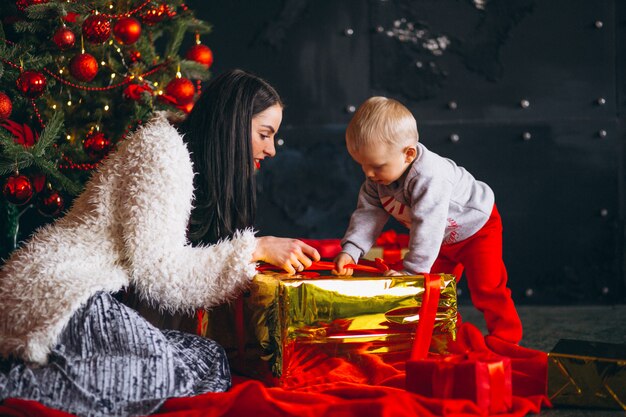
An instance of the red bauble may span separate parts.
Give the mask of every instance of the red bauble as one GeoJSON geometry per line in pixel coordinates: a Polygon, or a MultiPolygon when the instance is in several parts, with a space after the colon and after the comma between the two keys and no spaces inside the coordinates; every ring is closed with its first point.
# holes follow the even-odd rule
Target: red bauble
{"type": "Polygon", "coordinates": [[[91,55],[87,53],[83,53],[75,56],[71,59],[70,64],[70,72],[74,78],[80,81],[88,82],[94,79],[97,74],[98,70],[98,64],[95,58],[91,55]]]}
{"type": "Polygon", "coordinates": [[[195,87],[193,82],[188,79],[184,78],[175,78],[171,81],[170,81],[166,87],[166,94],[174,98],[178,105],[184,105],[192,102],[195,94],[195,87]]]}
{"type": "Polygon", "coordinates": [[[193,108],[195,104],[194,102],[191,102],[184,105],[178,106],[178,108],[184,112],[184,113],[189,114],[193,108]]]}
{"type": "Polygon", "coordinates": [[[118,42],[122,44],[129,45],[135,43],[139,38],[141,34],[141,26],[140,22],[136,19],[131,17],[124,17],[117,21],[113,28],[113,33],[115,38],[118,42]]]}
{"type": "Polygon", "coordinates": [[[94,160],[99,160],[108,154],[111,149],[111,144],[110,140],[106,138],[104,134],[100,132],[95,132],[87,135],[87,137],[83,143],[83,147],[85,151],[90,158],[94,160]]]}
{"type": "Polygon", "coordinates": [[[65,50],[69,49],[74,46],[76,40],[75,35],[71,30],[64,26],[61,26],[55,33],[52,38],[54,42],[60,50],[65,50]]]}
{"type": "Polygon", "coordinates": [[[7,180],[3,188],[3,194],[7,201],[16,205],[22,205],[27,203],[33,196],[33,187],[28,177],[22,175],[16,174],[7,178],[7,180]]]}
{"type": "Polygon", "coordinates": [[[61,213],[64,207],[64,201],[62,197],[58,191],[52,190],[47,190],[38,195],[37,202],[37,208],[40,213],[45,216],[52,217],[56,216],[61,213]]]}
{"type": "Polygon", "coordinates": [[[48,3],[48,0],[17,0],[16,3],[17,8],[22,12],[28,7],[32,5],[48,3]]]}
{"type": "Polygon", "coordinates": [[[30,71],[25,71],[20,74],[16,82],[18,90],[25,96],[29,98],[36,98],[40,96],[44,93],[47,83],[45,76],[41,72],[28,70],[30,71]]]}
{"type": "Polygon", "coordinates": [[[12,110],[12,102],[10,98],[5,94],[0,92],[0,120],[7,119],[8,119],[11,114],[12,110]]]}
{"type": "Polygon", "coordinates": [[[83,22],[82,31],[84,38],[89,42],[93,44],[102,44],[108,39],[111,33],[111,21],[102,15],[91,15],[83,22]]]}
{"type": "Polygon", "coordinates": [[[208,69],[212,65],[213,61],[213,54],[212,50],[208,47],[204,45],[200,44],[196,44],[189,49],[186,54],[186,59],[194,61],[199,63],[203,65],[208,69]]]}
{"type": "Polygon", "coordinates": [[[167,5],[162,4],[158,6],[150,9],[141,15],[143,22],[149,26],[155,25],[160,22],[166,17],[169,10],[167,5]]]}

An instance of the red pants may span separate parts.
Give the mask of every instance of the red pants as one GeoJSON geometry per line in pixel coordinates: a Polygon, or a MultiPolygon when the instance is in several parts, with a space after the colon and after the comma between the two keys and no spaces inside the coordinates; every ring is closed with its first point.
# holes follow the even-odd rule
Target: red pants
{"type": "Polygon", "coordinates": [[[431,269],[431,273],[442,273],[455,274],[458,282],[464,270],[473,305],[483,313],[489,334],[513,343],[519,343],[522,337],[522,326],[511,296],[511,291],[506,287],[507,281],[507,272],[502,257],[502,222],[495,204],[491,215],[487,222],[479,231],[469,238],[453,244],[442,245],[437,259],[431,269]]]}

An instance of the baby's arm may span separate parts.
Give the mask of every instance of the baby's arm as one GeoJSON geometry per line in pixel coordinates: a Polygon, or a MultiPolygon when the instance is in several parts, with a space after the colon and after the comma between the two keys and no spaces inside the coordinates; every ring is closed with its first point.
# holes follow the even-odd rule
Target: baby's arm
{"type": "MultiPolygon", "coordinates": [[[[354,263],[358,262],[361,256],[369,251],[382,230],[390,215],[383,208],[379,198],[376,184],[367,179],[363,184],[359,193],[357,206],[356,210],[352,214],[349,226],[341,242],[343,253],[351,257],[354,263]]],[[[341,269],[337,264],[338,270],[341,269]]]]}

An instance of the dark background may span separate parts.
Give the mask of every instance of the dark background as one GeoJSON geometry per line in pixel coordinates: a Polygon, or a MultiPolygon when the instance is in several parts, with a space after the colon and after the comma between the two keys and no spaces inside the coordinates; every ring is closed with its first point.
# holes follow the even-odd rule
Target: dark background
{"type": "MultiPolygon", "coordinates": [[[[457,162],[494,189],[504,225],[504,253],[509,272],[509,284],[517,304],[605,304],[626,302],[624,267],[624,95],[626,88],[624,73],[626,6],[618,0],[240,0],[207,2],[196,0],[188,2],[200,18],[214,24],[214,31],[202,39],[215,52],[214,75],[236,66],[257,73],[275,86],[287,104],[276,158],[263,164],[259,177],[259,228],[263,234],[308,238],[341,238],[347,225],[363,175],[345,150],[343,133],[355,107],[374,94],[396,98],[408,106],[416,117],[422,142],[430,149],[457,162]]],[[[400,225],[390,222],[388,227],[403,231],[400,225]]],[[[469,300],[465,290],[459,299],[469,300]]]]}

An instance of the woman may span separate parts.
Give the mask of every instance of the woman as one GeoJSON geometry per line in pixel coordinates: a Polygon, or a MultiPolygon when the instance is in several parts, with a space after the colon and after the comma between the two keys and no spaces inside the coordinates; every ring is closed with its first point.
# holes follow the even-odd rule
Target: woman
{"type": "Polygon", "coordinates": [[[0,271],[0,398],[17,397],[37,400],[46,405],[83,416],[126,415],[147,414],[157,409],[166,398],[192,395],[209,391],[224,391],[230,387],[230,373],[223,349],[212,341],[176,331],[159,331],[134,312],[109,295],[132,284],[143,298],[169,312],[208,308],[235,297],[254,276],[256,261],[267,261],[292,273],[306,267],[320,256],[313,248],[297,240],[272,237],[255,237],[252,227],[255,212],[254,165],[275,154],[273,140],[282,120],[282,104],[276,91],[262,79],[237,69],[216,78],[207,88],[178,132],[161,114],[122,143],[95,173],[66,216],[43,228],[10,257],[0,271]]]}

